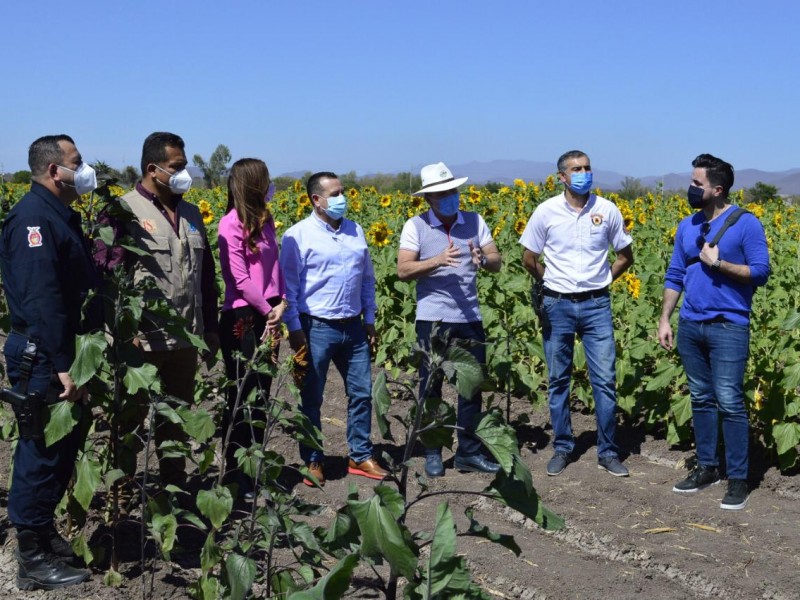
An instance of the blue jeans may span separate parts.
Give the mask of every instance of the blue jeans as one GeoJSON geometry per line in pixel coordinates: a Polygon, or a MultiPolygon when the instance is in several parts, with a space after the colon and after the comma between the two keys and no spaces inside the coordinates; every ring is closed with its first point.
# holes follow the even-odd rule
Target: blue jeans
{"type": "MultiPolygon", "coordinates": [[[[485,334],[481,321],[466,323],[449,323],[426,321],[416,321],[417,343],[427,351],[430,347],[431,332],[434,325],[438,325],[439,335],[449,330],[451,339],[479,341],[478,345],[470,345],[467,349],[482,366],[486,361],[485,334]]],[[[457,402],[457,423],[458,455],[463,456],[473,456],[481,453],[481,442],[471,434],[477,424],[475,420],[481,410],[481,394],[478,390],[470,399],[459,395],[457,402]]],[[[442,389],[442,379],[440,374],[432,383],[429,392],[429,397],[441,397],[442,389]]],[[[422,395],[427,384],[429,372],[426,364],[423,360],[420,370],[420,395],[422,395]]],[[[441,455],[441,448],[425,448],[426,454],[441,455]]]]}
{"type": "MultiPolygon", "coordinates": [[[[74,470],[75,462],[82,438],[80,423],[65,437],[48,447],[43,440],[18,440],[14,456],[14,469],[8,497],[8,514],[10,522],[17,527],[37,528],[47,526],[53,522],[56,507],[61,500],[74,470]]],[[[60,394],[63,389],[49,360],[39,353],[35,361],[27,389],[28,393],[38,392],[44,395],[60,394]]],[[[19,388],[20,364],[28,339],[24,336],[13,332],[9,335],[3,350],[6,360],[8,379],[17,391],[22,392],[19,388]]]]}
{"type": "Polygon", "coordinates": [[[743,382],[749,350],[749,327],[728,322],[714,322],[706,323],[680,319],[678,328],[677,347],[687,376],[691,399],[695,440],[699,465],[708,467],[719,466],[717,453],[719,424],[718,420],[721,415],[728,478],[746,480],[748,475],[749,421],[744,401],[743,382]]]}
{"type": "Polygon", "coordinates": [[[544,316],[543,321],[544,350],[549,374],[549,406],[554,436],[553,448],[556,452],[569,454],[574,450],[575,442],[571,422],[569,399],[575,337],[579,335],[583,343],[595,407],[597,423],[597,453],[599,458],[614,457],[618,456],[618,448],[615,442],[616,404],[615,344],[610,299],[608,294],[580,301],[544,296],[543,301],[544,316]]]}
{"type": "MultiPolygon", "coordinates": [[[[321,430],[321,406],[329,365],[332,360],[343,379],[348,400],[347,438],[350,458],[356,462],[362,462],[372,457],[373,447],[370,439],[372,411],[370,350],[364,327],[360,318],[340,322],[315,318],[301,313],[300,321],[307,340],[309,355],[309,365],[301,392],[302,410],[314,426],[321,430]]],[[[321,462],[325,453],[300,444],[300,454],[304,462],[321,462]]]]}

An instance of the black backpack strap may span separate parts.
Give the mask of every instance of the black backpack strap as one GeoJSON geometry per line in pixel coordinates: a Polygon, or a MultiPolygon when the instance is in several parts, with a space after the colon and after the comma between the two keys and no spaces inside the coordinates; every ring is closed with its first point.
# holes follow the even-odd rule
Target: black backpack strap
{"type": "MultiPolygon", "coordinates": [[[[740,219],[743,214],[749,212],[743,208],[737,207],[726,218],[723,224],[713,238],[709,243],[709,247],[715,247],[719,242],[726,231],[740,219]]],[[[689,258],[686,262],[687,267],[696,263],[700,262],[699,255],[689,258]]]]}
{"type": "Polygon", "coordinates": [[[726,231],[740,219],[743,214],[749,212],[744,209],[738,207],[728,215],[720,229],[709,244],[710,248],[716,246],[726,231]]]}

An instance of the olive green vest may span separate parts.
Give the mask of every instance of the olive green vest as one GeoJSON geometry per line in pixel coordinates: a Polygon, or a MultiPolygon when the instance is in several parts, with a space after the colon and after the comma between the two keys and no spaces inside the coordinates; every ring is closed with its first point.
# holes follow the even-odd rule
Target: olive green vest
{"type": "MultiPolygon", "coordinates": [[[[134,189],[122,197],[122,201],[130,208],[136,218],[127,229],[138,247],[148,252],[150,256],[137,256],[134,271],[134,281],[138,283],[146,278],[153,278],[156,288],[145,293],[148,299],[164,299],[185,319],[191,332],[202,337],[204,331],[201,287],[202,267],[206,235],[202,218],[197,207],[185,201],[181,202],[178,213],[179,224],[177,236],[168,220],[154,204],[134,189]]],[[[166,331],[164,319],[145,310],[140,325],[140,340],[145,351],[173,350],[192,347],[188,341],[166,331]]]]}

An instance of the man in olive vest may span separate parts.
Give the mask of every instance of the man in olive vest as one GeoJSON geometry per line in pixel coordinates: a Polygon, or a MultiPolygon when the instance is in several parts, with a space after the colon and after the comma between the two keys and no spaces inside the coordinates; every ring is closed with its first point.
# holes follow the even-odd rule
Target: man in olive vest
{"type": "MultiPolygon", "coordinates": [[[[154,298],[163,299],[184,319],[190,332],[204,338],[212,356],[219,347],[215,266],[201,215],[197,207],[182,198],[190,188],[192,180],[186,169],[187,163],[183,140],[173,133],[155,132],[144,141],[141,163],[142,178],[135,188],[123,196],[122,201],[133,214],[133,220],[125,226],[126,232],[147,255],[135,256],[117,247],[111,251],[97,253],[96,258],[107,270],[123,260],[133,268],[135,282],[151,277],[157,287],[150,291],[154,298]]],[[[168,331],[162,319],[144,311],[137,340],[145,361],[157,367],[164,393],[191,404],[194,394],[194,378],[198,368],[198,351],[189,341],[168,331]]],[[[183,488],[186,479],[184,458],[165,457],[158,452],[162,485],[173,484],[183,488]]],[[[154,436],[157,449],[166,440],[185,440],[181,427],[157,415],[154,436]]],[[[142,397],[133,425],[142,422],[147,412],[146,397],[142,397]]]]}

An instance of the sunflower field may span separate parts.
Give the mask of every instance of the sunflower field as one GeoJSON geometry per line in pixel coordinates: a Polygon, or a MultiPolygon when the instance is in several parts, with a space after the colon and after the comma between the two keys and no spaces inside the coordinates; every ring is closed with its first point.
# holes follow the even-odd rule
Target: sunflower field
{"type": "MultiPolygon", "coordinates": [[[[666,196],[659,191],[628,201],[612,193],[602,195],[617,203],[634,238],[635,265],[611,286],[616,335],[618,403],[628,420],[643,423],[673,444],[691,440],[691,408],[686,380],[677,352],[668,353],[659,347],[656,332],[661,306],[664,273],[670,258],[677,223],[692,211],[683,195],[666,196]]],[[[800,329],[800,221],[795,209],[776,199],[764,204],[745,204],[742,190],[732,194],[731,201],[748,209],[760,219],[767,234],[772,270],[769,282],[755,294],[751,319],[751,350],[745,380],[746,396],[754,435],[771,451],[784,471],[796,465],[800,443],[800,329]]],[[[522,266],[522,249],[517,240],[537,204],[561,191],[552,175],[540,183],[518,180],[493,192],[474,186],[462,188],[461,209],[479,212],[486,221],[505,260],[500,274],[480,272],[478,286],[487,339],[489,387],[496,398],[525,397],[532,402],[546,402],[547,377],[539,325],[530,304],[531,279],[522,266]]],[[[370,187],[348,189],[348,217],[361,224],[369,241],[377,280],[377,326],[381,342],[376,362],[396,376],[410,369],[414,341],[415,283],[400,282],[395,271],[400,231],[407,219],[428,209],[424,199],[400,193],[383,194],[370,187]]],[[[270,206],[279,235],[290,226],[310,213],[311,203],[300,180],[276,194],[270,206]]],[[[227,205],[226,189],[191,189],[184,198],[200,207],[214,248],[218,223],[227,205]]],[[[573,397],[591,410],[593,402],[582,347],[576,344],[573,397]]],[[[0,184],[1,216],[27,191],[28,185],[0,184]]],[[[87,219],[93,214],[93,196],[86,195],[76,207],[87,219]]],[[[126,191],[112,186],[114,196],[126,191]]],[[[673,329],[677,324],[677,309],[673,317],[673,329]]]]}

